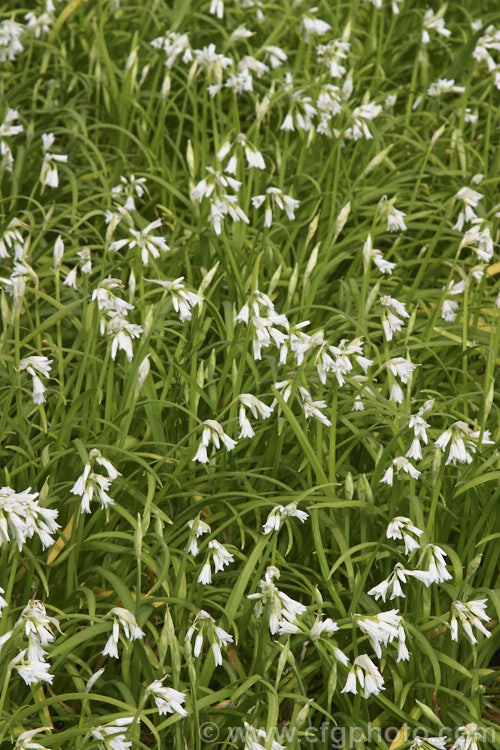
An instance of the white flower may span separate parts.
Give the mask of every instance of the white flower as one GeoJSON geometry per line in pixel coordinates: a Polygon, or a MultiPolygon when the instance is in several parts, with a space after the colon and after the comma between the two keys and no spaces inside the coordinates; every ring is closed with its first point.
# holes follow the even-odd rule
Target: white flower
{"type": "Polygon", "coordinates": [[[418,540],[423,533],[423,531],[414,525],[408,517],[398,516],[393,519],[389,524],[386,533],[387,538],[394,539],[403,539],[405,544],[405,554],[407,555],[411,553],[414,549],[418,549],[420,546],[419,542],[412,537],[416,536],[418,540]]]}
{"type": "Polygon", "coordinates": [[[46,609],[43,603],[38,600],[31,600],[22,611],[17,621],[16,625],[22,625],[25,634],[29,641],[39,642],[40,646],[45,646],[54,641],[54,635],[50,626],[60,627],[57,619],[46,614],[46,609]]]}
{"type": "Polygon", "coordinates": [[[182,276],[172,281],[168,281],[152,279],[148,281],[159,285],[165,289],[171,296],[172,302],[174,309],[179,315],[181,321],[191,320],[192,316],[192,310],[197,306],[201,308],[203,301],[199,295],[192,291],[187,290],[185,284],[183,284],[184,277],[182,276]]]}
{"type": "Polygon", "coordinates": [[[90,513],[90,503],[93,499],[95,494],[103,509],[108,507],[115,502],[107,493],[112,481],[121,475],[108,459],[104,458],[98,449],[92,449],[89,453],[89,460],[86,464],[83,472],[74,484],[70,491],[71,493],[82,497],[81,512],[85,512],[90,513]],[[101,474],[95,472],[93,466],[94,462],[104,467],[108,475],[107,477],[101,474]]]}
{"type": "Polygon", "coordinates": [[[404,592],[401,586],[401,583],[406,583],[406,571],[400,563],[397,563],[394,568],[392,573],[387,578],[377,585],[371,588],[367,593],[375,598],[376,601],[381,598],[384,603],[390,590],[390,600],[399,597],[405,598],[404,592]]]}
{"type": "Polygon", "coordinates": [[[384,195],[379,202],[378,207],[381,216],[387,218],[387,230],[390,232],[405,231],[407,227],[404,220],[406,214],[400,210],[396,209],[394,205],[396,198],[394,197],[390,200],[384,195]]]}
{"type": "Polygon", "coordinates": [[[132,249],[136,247],[140,250],[142,262],[144,266],[148,265],[150,256],[156,259],[160,257],[160,252],[166,252],[170,249],[163,237],[151,234],[152,230],[158,228],[163,224],[160,218],[148,224],[143,230],[138,231],[131,227],[129,229],[130,234],[129,238],[116,241],[111,243],[109,247],[110,251],[115,252],[126,246],[132,249]]]}
{"type": "Polygon", "coordinates": [[[480,730],[478,732],[478,726],[473,721],[457,729],[460,734],[450,749],[451,750],[479,750],[479,746],[476,741],[482,739],[480,730]]]}
{"type": "Polygon", "coordinates": [[[446,466],[450,463],[456,465],[457,462],[468,464],[472,462],[472,454],[476,453],[477,448],[483,445],[491,445],[490,434],[489,430],[484,430],[480,443],[479,440],[482,431],[474,431],[464,422],[460,420],[452,424],[450,429],[444,431],[435,442],[435,445],[445,452],[448,445],[450,443],[449,453],[446,462],[446,466]]]}
{"type": "Polygon", "coordinates": [[[267,534],[274,530],[278,532],[284,519],[291,517],[296,517],[302,522],[306,521],[309,516],[309,514],[304,511],[299,510],[296,503],[291,503],[286,506],[279,505],[275,506],[269,514],[265,524],[263,526],[263,532],[261,533],[267,534]]]}
{"type": "Polygon", "coordinates": [[[289,220],[295,219],[295,212],[299,206],[299,201],[292,198],[286,195],[278,188],[274,187],[267,188],[265,194],[259,195],[252,197],[252,205],[257,209],[265,203],[265,217],[264,226],[269,228],[272,224],[273,212],[277,208],[284,210],[289,220]]]}
{"type": "Polygon", "coordinates": [[[39,374],[49,378],[52,361],[44,356],[30,356],[19,361],[19,371],[26,370],[32,377],[33,392],[32,397],[35,404],[41,404],[45,402],[45,393],[46,389],[38,375],[39,374]]]}
{"type": "Polygon", "coordinates": [[[17,738],[14,750],[49,750],[46,745],[42,745],[39,743],[34,741],[34,738],[38,733],[49,730],[48,726],[34,729],[22,732],[17,738]]]}
{"type": "Polygon", "coordinates": [[[273,578],[279,578],[280,574],[279,570],[273,566],[269,566],[266,571],[264,580],[260,581],[261,593],[250,594],[246,598],[257,601],[254,609],[256,617],[260,617],[266,608],[269,615],[269,628],[272,635],[277,634],[281,620],[286,620],[293,625],[297,616],[302,614],[306,611],[307,607],[300,603],[294,600],[285,593],[281,592],[273,582],[273,578]]]}
{"type": "Polygon", "coordinates": [[[214,572],[216,573],[224,569],[224,567],[234,562],[234,556],[221,544],[215,540],[211,540],[208,545],[208,556],[201,570],[197,582],[207,585],[212,582],[212,576],[210,563],[213,562],[214,566],[214,572]]]}
{"type": "Polygon", "coordinates": [[[299,385],[299,391],[302,401],[301,405],[304,411],[305,417],[309,419],[313,417],[326,426],[330,426],[331,422],[329,418],[324,415],[321,411],[321,409],[326,409],[328,404],[323,400],[319,400],[313,401],[311,396],[305,387],[299,385]]]}
{"type": "Polygon", "coordinates": [[[445,93],[462,93],[465,91],[465,87],[455,85],[455,81],[452,79],[439,79],[439,80],[431,84],[428,89],[427,94],[433,97],[438,97],[445,93]]]}
{"type": "Polygon", "coordinates": [[[395,377],[399,377],[402,383],[406,384],[411,377],[417,366],[408,359],[401,357],[397,357],[389,360],[384,364],[395,377]]]}
{"type": "Polygon", "coordinates": [[[198,513],[196,518],[188,521],[188,527],[190,528],[191,532],[189,540],[189,552],[194,556],[196,556],[199,550],[197,541],[200,536],[211,532],[211,528],[208,524],[201,520],[198,513]]]}
{"type": "Polygon", "coordinates": [[[171,687],[164,687],[162,683],[167,678],[166,674],[162,679],[153,681],[146,689],[146,695],[152,695],[160,715],[166,715],[172,713],[177,713],[182,716],[187,716],[188,714],[182,704],[185,702],[185,694],[171,687]]]}
{"type": "Polygon", "coordinates": [[[372,139],[373,137],[368,127],[367,123],[379,116],[382,111],[382,107],[372,102],[369,102],[354,109],[351,115],[352,125],[344,131],[344,137],[349,140],[358,140],[364,137],[366,139],[372,139]]]}
{"type": "MultiPolygon", "coordinates": [[[[312,35],[323,36],[331,29],[331,25],[328,23],[311,15],[304,14],[302,18],[301,25],[305,33],[304,37],[306,44],[312,35]]],[[[315,12],[318,8],[311,8],[309,12],[311,13],[315,12]]]]}
{"type": "Polygon", "coordinates": [[[142,639],[145,635],[139,626],[133,614],[128,610],[122,607],[116,607],[111,609],[109,614],[113,615],[113,620],[112,633],[107,642],[102,652],[103,655],[108,655],[114,658],[119,658],[117,646],[119,642],[120,626],[123,629],[124,637],[131,642],[138,639],[142,639]]]}
{"type": "Polygon", "coordinates": [[[429,737],[423,738],[417,737],[412,744],[408,750],[417,750],[420,748],[423,750],[446,750],[446,746],[449,738],[445,737],[429,737]]]}
{"type": "MultiPolygon", "coordinates": [[[[256,729],[245,721],[244,720],[245,734],[245,741],[244,750],[265,750],[265,747],[270,747],[267,743],[267,733],[265,729],[256,729]],[[258,740],[262,740],[263,744],[258,740]]],[[[285,745],[280,744],[275,740],[271,740],[270,750],[285,750],[285,745]]]]}
{"type": "Polygon", "coordinates": [[[342,78],[346,72],[346,68],[341,61],[346,60],[350,49],[350,43],[346,41],[337,39],[331,41],[324,45],[318,45],[316,48],[317,60],[327,65],[331,78],[342,78]]]}
{"type": "MultiPolygon", "coordinates": [[[[337,632],[339,628],[337,624],[330,618],[326,618],[322,621],[317,614],[315,622],[310,629],[309,634],[312,641],[316,641],[319,640],[323,633],[331,634],[337,632]]],[[[343,655],[346,659],[345,655],[343,655]]]]}
{"type": "Polygon", "coordinates": [[[31,487],[19,493],[8,487],[2,487],[0,491],[0,546],[10,541],[10,533],[16,541],[20,552],[26,540],[37,534],[44,549],[55,543],[51,535],[55,533],[60,526],[56,521],[59,511],[41,507],[36,499],[40,493],[30,493],[31,487]]]}
{"type": "Polygon", "coordinates": [[[396,473],[399,474],[400,469],[416,480],[420,476],[421,472],[415,468],[405,456],[399,456],[393,459],[392,465],[388,468],[380,481],[392,486],[394,474],[394,468],[396,468],[396,473]]]}
{"type": "Polygon", "coordinates": [[[9,669],[15,667],[21,677],[27,685],[36,684],[43,681],[52,684],[53,679],[53,675],[49,673],[50,664],[38,658],[30,658],[29,647],[20,652],[9,664],[9,669]]]}
{"type": "Polygon", "coordinates": [[[405,303],[401,303],[396,299],[389,296],[384,296],[379,298],[382,306],[382,325],[385,337],[387,341],[391,341],[394,333],[401,330],[404,324],[403,320],[396,316],[400,315],[403,318],[409,318],[409,315],[405,308],[405,303]]]}
{"type": "Polygon", "coordinates": [[[362,654],[356,658],[350,671],[345,686],[340,693],[352,693],[357,694],[357,681],[364,692],[365,698],[369,698],[372,694],[376,695],[385,689],[383,677],[376,666],[366,654],[362,654]]]}
{"type": "Polygon", "coordinates": [[[434,544],[428,544],[423,550],[418,562],[418,566],[425,562],[429,565],[427,570],[407,570],[407,575],[415,578],[425,584],[427,587],[433,583],[439,583],[452,579],[452,575],[447,571],[445,558],[447,554],[440,547],[434,544]]]}
{"type": "Polygon", "coordinates": [[[45,132],[42,136],[44,155],[40,177],[40,179],[43,184],[53,188],[57,188],[59,184],[59,178],[57,166],[57,163],[66,163],[68,160],[68,156],[64,155],[51,153],[49,150],[55,142],[55,138],[52,133],[46,134],[45,132]]]}
{"type": "Polygon", "coordinates": [[[200,655],[204,638],[206,637],[211,647],[214,658],[215,666],[221,666],[223,662],[221,648],[233,642],[233,637],[220,627],[215,625],[215,621],[207,611],[201,609],[194,619],[192,624],[186,633],[185,640],[190,643],[194,634],[197,633],[193,651],[193,655],[196,659],[200,655]]]}
{"type": "Polygon", "coordinates": [[[371,259],[382,274],[386,274],[391,275],[396,265],[395,263],[385,260],[381,251],[373,247],[373,243],[371,234],[368,235],[363,248],[363,255],[365,272],[369,267],[371,259]]]}
{"type": "Polygon", "coordinates": [[[398,610],[394,609],[386,612],[382,612],[376,615],[369,616],[365,615],[353,615],[356,624],[364,634],[368,635],[371,644],[378,658],[382,657],[381,645],[387,646],[387,644],[400,637],[399,628],[402,622],[403,618],[398,614],[398,610]]]}
{"type": "Polygon", "coordinates": [[[486,612],[487,598],[480,600],[472,600],[468,602],[454,601],[451,606],[451,639],[457,641],[458,639],[458,623],[460,622],[466,634],[473,645],[478,642],[472,630],[472,626],[476,628],[488,638],[491,637],[491,632],[486,629],[482,622],[489,622],[490,619],[486,612]]]}
{"type": "Polygon", "coordinates": [[[422,35],[422,44],[427,45],[430,41],[429,30],[433,30],[437,33],[447,38],[451,35],[451,31],[446,28],[444,20],[442,17],[445,10],[445,5],[438,12],[436,15],[432,9],[427,10],[424,17],[424,29],[422,35]]]}
{"type": "Polygon", "coordinates": [[[216,450],[220,449],[220,444],[223,444],[227,451],[233,450],[237,443],[225,433],[221,425],[214,420],[205,420],[203,423],[203,431],[201,441],[196,454],[192,460],[204,463],[208,463],[207,447],[212,443],[216,450]]]}
{"type": "Polygon", "coordinates": [[[126,732],[128,727],[134,723],[134,717],[122,717],[115,720],[113,724],[101,725],[91,730],[91,735],[99,741],[99,750],[129,750],[132,746],[132,742],[126,739],[126,732]]]}
{"type": "Polygon", "coordinates": [[[241,403],[239,411],[239,419],[240,431],[239,438],[253,437],[255,433],[246,415],[245,407],[250,410],[254,418],[268,419],[272,413],[273,409],[251,394],[247,393],[237,396],[241,403]]]}
{"type": "Polygon", "coordinates": [[[461,231],[465,223],[471,223],[478,218],[477,215],[473,209],[477,207],[479,202],[483,198],[482,194],[468,187],[463,187],[455,194],[455,200],[461,200],[464,204],[464,208],[460,213],[456,223],[453,228],[461,231]]]}

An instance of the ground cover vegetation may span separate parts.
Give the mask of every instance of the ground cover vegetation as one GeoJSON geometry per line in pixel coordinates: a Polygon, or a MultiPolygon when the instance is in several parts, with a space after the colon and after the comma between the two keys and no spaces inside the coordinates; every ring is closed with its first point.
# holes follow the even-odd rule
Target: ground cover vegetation
{"type": "Polygon", "coordinates": [[[495,381],[500,361],[499,220],[500,12],[487,0],[442,4],[417,0],[225,0],[45,0],[35,5],[6,0],[0,9],[0,435],[2,455],[0,501],[0,748],[248,748],[428,748],[475,750],[500,746],[498,737],[498,581],[499,415],[495,381]]]}

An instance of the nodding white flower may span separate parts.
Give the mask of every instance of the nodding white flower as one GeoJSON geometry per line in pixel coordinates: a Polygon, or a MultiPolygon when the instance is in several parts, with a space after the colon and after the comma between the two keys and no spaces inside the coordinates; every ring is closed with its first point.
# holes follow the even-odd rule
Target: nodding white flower
{"type": "Polygon", "coordinates": [[[363,248],[364,269],[367,271],[370,265],[370,261],[373,260],[373,261],[381,273],[391,275],[396,265],[394,262],[390,262],[384,259],[381,251],[373,247],[373,243],[371,234],[368,235],[363,248]]]}
{"type": "MultiPolygon", "coordinates": [[[[305,32],[304,39],[306,43],[310,40],[311,35],[324,36],[331,28],[330,24],[320,19],[315,18],[313,15],[305,14],[302,17],[301,25],[305,32]]],[[[311,14],[317,11],[317,8],[311,8],[309,12],[311,14]]]]}
{"type": "MultiPolygon", "coordinates": [[[[117,315],[121,317],[126,317],[129,311],[134,309],[133,305],[116,296],[112,291],[117,289],[121,290],[125,287],[119,279],[108,277],[101,282],[93,291],[92,296],[92,300],[97,302],[99,311],[111,316],[117,315]]],[[[105,333],[105,319],[101,318],[101,334],[105,333]]]]}
{"type": "Polygon", "coordinates": [[[382,107],[372,102],[369,102],[354,109],[351,115],[352,125],[344,131],[344,137],[349,140],[358,140],[364,137],[366,139],[372,139],[373,137],[368,127],[367,123],[378,117],[382,111],[382,107]]]}
{"type": "Polygon", "coordinates": [[[261,533],[267,534],[273,531],[278,531],[280,528],[282,523],[286,518],[295,517],[299,519],[302,523],[306,521],[309,516],[307,512],[298,509],[296,503],[291,503],[286,506],[279,505],[275,506],[269,514],[265,524],[263,526],[263,532],[261,533]]]}
{"type": "Polygon", "coordinates": [[[197,451],[192,460],[203,463],[208,463],[207,449],[211,442],[217,451],[220,447],[220,444],[223,444],[227,451],[231,451],[238,443],[227,435],[220,424],[214,420],[205,420],[203,423],[203,429],[201,441],[197,451]]]}
{"type": "Polygon", "coordinates": [[[464,726],[458,728],[457,732],[460,734],[450,749],[451,750],[480,750],[476,740],[482,740],[482,734],[479,730],[477,724],[472,721],[464,726]]]}
{"type": "Polygon", "coordinates": [[[199,514],[196,518],[188,521],[188,527],[190,528],[191,532],[189,539],[189,545],[188,550],[193,556],[197,555],[199,550],[198,543],[198,538],[203,535],[211,532],[211,528],[208,524],[201,520],[199,514]]]}
{"type": "Polygon", "coordinates": [[[81,263],[81,272],[84,274],[90,274],[92,271],[92,266],[91,253],[90,249],[87,247],[76,253],[80,259],[81,263]]]}
{"type": "Polygon", "coordinates": [[[39,644],[43,647],[53,642],[55,638],[51,626],[55,626],[59,630],[59,623],[56,618],[47,615],[45,606],[41,601],[33,599],[29,603],[22,611],[15,625],[21,625],[31,645],[33,641],[39,644]]]}
{"type": "Polygon", "coordinates": [[[90,503],[95,495],[101,504],[101,508],[106,508],[115,502],[107,493],[112,481],[122,474],[115,469],[115,468],[109,460],[102,456],[98,449],[92,449],[89,453],[89,460],[85,466],[84,471],[76,481],[71,489],[71,494],[82,496],[81,512],[85,512],[90,513],[90,503]],[[102,466],[106,471],[108,475],[107,477],[94,471],[94,462],[102,466]]]}
{"type": "MultiPolygon", "coordinates": [[[[311,628],[310,627],[309,635],[312,641],[316,641],[320,639],[323,633],[332,634],[338,631],[339,627],[331,618],[320,619],[319,615],[317,615],[315,622],[311,628]]],[[[340,652],[344,658],[348,660],[346,656],[340,652]]],[[[342,659],[340,660],[344,663],[342,659]]]]}
{"type": "MultiPolygon", "coordinates": [[[[447,321],[454,321],[456,317],[456,311],[459,306],[458,302],[446,299],[443,303],[441,310],[441,317],[447,321]]],[[[447,294],[456,295],[463,293],[466,287],[466,282],[462,281],[457,283],[450,281],[447,291],[447,294]]]]}
{"type": "Polygon", "coordinates": [[[460,212],[456,223],[453,228],[461,231],[465,223],[471,223],[478,218],[477,215],[473,209],[477,207],[479,202],[484,196],[480,193],[468,187],[463,187],[454,196],[455,200],[461,200],[464,204],[464,209],[460,212]]]}
{"type": "Polygon", "coordinates": [[[253,332],[252,346],[255,359],[262,359],[262,348],[268,348],[273,344],[282,350],[288,339],[288,334],[279,330],[276,326],[284,327],[289,332],[289,322],[285,315],[277,313],[271,300],[267,295],[255,289],[234,319],[234,320],[250,326],[253,332]]]}
{"type": "Polygon", "coordinates": [[[39,653],[30,654],[30,648],[26,648],[19,653],[9,664],[9,669],[15,668],[21,677],[27,685],[36,684],[39,682],[46,682],[52,685],[53,675],[49,673],[50,664],[42,659],[39,653]]]}
{"type": "Polygon", "coordinates": [[[1,616],[2,610],[3,608],[8,606],[8,603],[1,595],[5,593],[5,591],[1,586],[0,588],[0,618],[1,616]]]}
{"type": "Polygon", "coordinates": [[[490,431],[485,429],[481,437],[481,430],[474,431],[464,422],[459,420],[441,434],[435,442],[435,445],[445,452],[450,442],[450,447],[447,459],[446,464],[466,463],[468,464],[472,462],[472,454],[476,453],[477,448],[483,445],[491,445],[495,442],[490,440],[490,431]]]}
{"type": "Polygon", "coordinates": [[[273,582],[274,578],[280,579],[280,571],[274,566],[269,566],[266,571],[264,579],[260,581],[261,592],[246,596],[251,600],[256,600],[256,604],[254,610],[256,617],[260,617],[266,608],[269,615],[269,628],[272,635],[277,634],[281,620],[286,620],[293,625],[297,616],[303,614],[307,609],[307,607],[291,598],[286,594],[280,591],[273,582]]]}
{"type": "Polygon", "coordinates": [[[215,540],[211,540],[208,545],[208,555],[198,577],[197,582],[206,585],[211,583],[212,579],[211,562],[214,564],[214,573],[218,572],[231,563],[234,562],[234,556],[221,544],[215,540]]]}
{"type": "Polygon", "coordinates": [[[122,717],[114,720],[114,723],[104,725],[100,725],[91,730],[90,735],[99,741],[99,750],[129,750],[132,746],[132,741],[126,739],[126,732],[129,726],[136,722],[135,717],[122,717]]]}
{"type": "Polygon", "coordinates": [[[136,247],[140,250],[142,262],[144,266],[148,265],[150,256],[156,259],[160,257],[160,252],[166,252],[170,249],[163,237],[156,235],[151,235],[151,231],[163,225],[160,218],[148,224],[143,230],[138,231],[129,226],[129,238],[112,242],[109,247],[110,251],[115,252],[126,246],[132,249],[136,247]]]}
{"type": "Polygon", "coordinates": [[[45,393],[46,389],[38,375],[49,377],[52,361],[44,356],[38,356],[33,355],[19,361],[19,371],[26,370],[32,377],[32,381],[33,389],[32,396],[34,404],[41,404],[45,402],[45,393]]]}
{"type": "Polygon", "coordinates": [[[428,95],[434,97],[438,97],[445,93],[462,93],[465,91],[465,87],[455,85],[455,81],[452,79],[439,79],[439,80],[431,84],[428,89],[427,92],[428,95]]]}
{"type": "MultiPolygon", "coordinates": [[[[244,750],[265,750],[265,746],[270,747],[267,743],[267,738],[268,734],[264,728],[256,728],[244,721],[245,735],[245,741],[244,750]],[[264,744],[259,741],[262,740],[264,744]]],[[[285,745],[280,744],[275,740],[271,740],[271,750],[285,750],[285,745]]]]}
{"type": "Polygon", "coordinates": [[[394,467],[396,470],[396,476],[402,470],[415,480],[420,476],[421,472],[413,466],[406,456],[397,456],[393,461],[391,466],[386,471],[380,482],[392,486],[394,477],[394,467]]]}
{"type": "Polygon", "coordinates": [[[25,731],[20,734],[17,738],[14,750],[49,750],[46,745],[42,745],[34,740],[34,737],[38,734],[45,731],[50,731],[50,727],[42,727],[25,731]]]}
{"type": "Polygon", "coordinates": [[[216,667],[222,665],[222,655],[221,648],[226,646],[234,640],[232,635],[231,635],[215,624],[215,621],[209,613],[201,609],[194,619],[192,624],[186,632],[185,640],[190,643],[196,632],[196,636],[193,651],[193,655],[196,659],[200,654],[203,646],[203,640],[206,637],[211,647],[216,667]]]}
{"type": "Polygon", "coordinates": [[[493,257],[494,251],[494,246],[490,229],[488,226],[481,228],[481,225],[477,224],[466,231],[460,244],[459,249],[466,247],[471,247],[481,261],[489,263],[493,257]]]}
{"type": "Polygon", "coordinates": [[[69,160],[67,155],[57,154],[51,153],[49,150],[53,145],[55,141],[55,136],[51,133],[44,133],[42,136],[44,155],[40,177],[40,179],[43,184],[53,188],[57,188],[59,184],[59,176],[57,167],[57,163],[65,163],[69,160]]]}
{"type": "MultiPolygon", "coordinates": [[[[398,516],[393,519],[389,524],[386,533],[387,538],[394,539],[403,539],[405,546],[405,554],[408,555],[414,550],[420,547],[418,540],[423,533],[423,531],[414,525],[408,517],[398,516]],[[417,541],[412,537],[416,535],[417,541]]],[[[410,571],[406,571],[407,575],[410,571]]]]}
{"type": "Polygon", "coordinates": [[[380,302],[382,306],[382,325],[385,337],[387,341],[391,341],[394,333],[400,331],[405,323],[398,317],[398,315],[404,318],[409,318],[409,314],[405,308],[405,303],[401,303],[396,299],[389,296],[380,296],[380,302]]]}
{"type": "Polygon", "coordinates": [[[272,69],[282,66],[288,59],[288,57],[284,50],[279,47],[271,45],[264,47],[262,51],[263,51],[265,58],[269,60],[269,63],[272,69]]]}
{"type": "Polygon", "coordinates": [[[216,52],[216,48],[213,42],[201,49],[197,49],[193,50],[195,59],[199,68],[207,73],[219,85],[222,81],[223,71],[235,63],[232,58],[216,52]]]}
{"type": "Polygon", "coordinates": [[[405,598],[405,594],[400,583],[407,583],[406,572],[407,572],[401,563],[397,563],[394,567],[393,572],[385,579],[380,583],[370,589],[367,593],[375,598],[375,600],[382,599],[385,603],[388,592],[390,592],[390,600],[391,600],[397,597],[405,598]]]}
{"type": "Polygon", "coordinates": [[[60,526],[56,521],[58,510],[41,507],[36,499],[40,493],[31,493],[31,487],[18,493],[9,487],[1,487],[0,492],[0,546],[4,543],[8,543],[11,538],[9,534],[15,539],[20,552],[27,539],[31,538],[36,534],[39,538],[44,549],[55,543],[51,535],[55,533],[60,526]]]}
{"type": "Polygon", "coordinates": [[[428,544],[423,549],[417,565],[428,564],[427,570],[408,570],[407,575],[415,578],[425,584],[426,588],[433,583],[439,583],[452,579],[452,575],[447,571],[445,557],[447,556],[445,551],[437,545],[433,544],[428,544]]]}
{"type": "Polygon", "coordinates": [[[266,189],[266,194],[256,196],[252,197],[252,204],[255,208],[259,208],[265,202],[265,217],[264,226],[269,228],[272,224],[273,212],[277,208],[284,210],[289,220],[295,219],[295,212],[299,206],[300,202],[286,195],[278,188],[271,187],[266,189]]]}
{"type": "Polygon", "coordinates": [[[120,607],[116,607],[111,609],[109,614],[113,615],[113,621],[112,632],[102,652],[103,655],[107,655],[117,659],[119,658],[118,647],[120,631],[121,626],[125,639],[131,642],[138,639],[142,639],[145,635],[139,626],[133,614],[127,609],[120,607]]]}
{"type": "Polygon", "coordinates": [[[381,648],[381,644],[386,646],[394,640],[400,638],[400,633],[399,629],[403,619],[398,613],[398,610],[394,609],[386,612],[382,612],[375,615],[353,615],[354,621],[361,631],[369,637],[372,646],[379,659],[382,655],[381,648]]]}
{"type": "Polygon", "coordinates": [[[9,250],[13,250],[15,255],[15,260],[23,260],[26,254],[26,248],[25,241],[19,229],[27,226],[18,219],[14,218],[9,223],[0,238],[0,258],[9,258],[10,256],[9,250]]]}
{"type": "Polygon", "coordinates": [[[160,715],[166,715],[172,713],[176,713],[185,717],[188,713],[182,704],[185,702],[186,695],[182,692],[170,687],[164,687],[163,682],[169,675],[165,675],[161,680],[155,680],[146,687],[146,696],[152,695],[160,715]]]}
{"type": "Polygon", "coordinates": [[[33,34],[35,38],[40,38],[41,35],[47,35],[53,22],[53,13],[55,9],[51,1],[47,3],[46,11],[41,13],[38,15],[33,12],[26,13],[24,17],[26,21],[26,28],[33,34]]]}
{"type": "Polygon", "coordinates": [[[6,19],[0,23],[0,62],[14,61],[17,54],[23,51],[24,48],[20,41],[25,29],[24,25],[10,19],[6,19]]]}
{"type": "Polygon", "coordinates": [[[130,363],[133,359],[133,347],[132,340],[139,337],[143,332],[143,328],[139,325],[130,323],[124,318],[117,314],[110,314],[105,324],[105,331],[107,336],[111,341],[111,356],[114,361],[117,353],[120,349],[124,351],[130,363]]]}
{"type": "Polygon", "coordinates": [[[326,385],[326,377],[329,372],[335,373],[339,386],[343,386],[345,382],[345,377],[353,368],[352,357],[358,363],[365,373],[366,373],[369,366],[373,365],[373,361],[363,356],[363,349],[362,338],[357,338],[351,341],[343,339],[335,346],[330,346],[327,342],[323,340],[322,331],[309,338],[308,348],[311,349],[315,346],[319,347],[314,360],[321,383],[326,385]]]}
{"type": "Polygon", "coordinates": [[[341,61],[346,60],[350,49],[350,43],[342,39],[336,39],[329,42],[324,45],[317,45],[316,52],[318,61],[324,63],[328,68],[331,78],[342,78],[346,73],[346,68],[341,61]]]}
{"type": "Polygon", "coordinates": [[[491,632],[486,629],[482,622],[489,622],[490,618],[486,613],[487,599],[480,600],[472,600],[468,602],[454,601],[451,606],[451,619],[450,623],[452,640],[458,641],[458,623],[460,622],[467,636],[473,645],[478,642],[473,632],[472,627],[476,628],[488,638],[491,637],[491,632]]]}
{"type": "Polygon", "coordinates": [[[446,750],[448,739],[445,735],[444,737],[428,737],[424,738],[416,737],[408,750],[446,750]]]}
{"type": "Polygon", "coordinates": [[[396,208],[394,205],[396,198],[388,199],[386,195],[383,195],[378,204],[378,210],[381,217],[387,219],[387,230],[390,232],[405,231],[407,228],[404,218],[407,214],[396,208]]]}
{"type": "Polygon", "coordinates": [[[140,198],[146,193],[148,192],[146,184],[146,178],[136,178],[133,174],[128,178],[120,175],[120,183],[111,189],[111,195],[113,200],[115,201],[123,196],[126,196],[126,201],[123,207],[127,212],[133,211],[136,207],[134,197],[136,196],[140,198]]]}
{"type": "Polygon", "coordinates": [[[252,168],[265,169],[265,161],[260,151],[252,144],[248,140],[244,134],[240,133],[235,139],[234,144],[227,140],[216,154],[218,160],[222,161],[231,153],[233,154],[225,167],[225,172],[231,174],[235,174],[237,166],[237,158],[235,151],[237,147],[241,148],[244,152],[248,168],[252,168]]]}
{"type": "MultiPolygon", "coordinates": [[[[10,147],[5,138],[11,137],[19,134],[24,131],[23,125],[16,125],[12,124],[20,117],[18,111],[9,107],[2,123],[0,123],[0,167],[7,171],[12,172],[14,165],[14,158],[10,147]]],[[[1,32],[2,24],[0,24],[0,61],[2,52],[1,47],[1,32]]],[[[9,227],[18,220],[14,219],[9,225],[9,227]]]]}
{"type": "Polygon", "coordinates": [[[240,394],[238,397],[241,403],[239,411],[239,419],[240,431],[239,438],[253,437],[255,433],[246,414],[245,408],[249,408],[255,420],[259,417],[263,419],[269,418],[274,408],[268,406],[263,402],[251,394],[240,394]]]}
{"type": "Polygon", "coordinates": [[[192,316],[192,310],[197,306],[201,308],[203,301],[199,295],[192,291],[187,290],[185,284],[183,284],[184,277],[182,276],[172,281],[150,279],[147,281],[160,285],[163,289],[170,294],[174,309],[179,315],[181,321],[191,320],[192,316]]]}
{"type": "Polygon", "coordinates": [[[430,41],[429,30],[433,30],[442,36],[448,38],[452,32],[445,27],[445,22],[442,16],[444,15],[445,7],[444,5],[436,14],[432,9],[428,9],[425,14],[424,19],[422,38],[422,44],[427,45],[430,41]]]}
{"type": "Polygon", "coordinates": [[[417,366],[408,359],[401,357],[397,357],[389,360],[384,364],[395,377],[399,377],[402,383],[406,384],[411,377],[417,366]]]}
{"type": "Polygon", "coordinates": [[[173,66],[178,58],[182,56],[182,61],[186,64],[192,62],[193,56],[188,34],[183,34],[167,31],[164,36],[153,39],[150,43],[154,48],[162,50],[166,54],[167,58],[165,62],[166,67],[170,70],[173,66]]]}
{"type": "Polygon", "coordinates": [[[384,681],[380,672],[374,663],[366,654],[362,654],[355,659],[347,678],[346,683],[341,693],[350,693],[357,694],[357,686],[358,682],[364,693],[366,700],[371,694],[378,695],[384,688],[384,681]]]}
{"type": "Polygon", "coordinates": [[[313,401],[311,396],[305,387],[299,385],[300,402],[306,418],[309,419],[313,417],[326,426],[331,426],[331,422],[329,418],[324,415],[321,411],[321,409],[326,409],[328,404],[323,400],[319,400],[313,401]]]}

